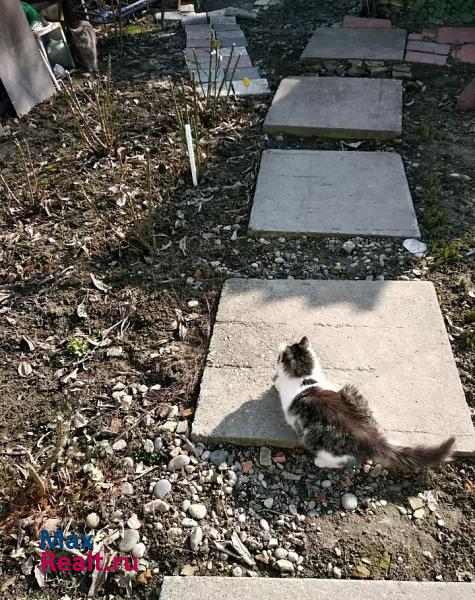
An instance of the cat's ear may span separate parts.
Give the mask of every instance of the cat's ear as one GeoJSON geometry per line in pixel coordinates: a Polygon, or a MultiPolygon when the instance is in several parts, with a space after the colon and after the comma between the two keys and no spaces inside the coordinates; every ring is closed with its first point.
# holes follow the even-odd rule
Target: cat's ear
{"type": "Polygon", "coordinates": [[[301,340],[299,344],[303,349],[307,350],[309,347],[310,346],[308,338],[305,335],[301,340]]]}

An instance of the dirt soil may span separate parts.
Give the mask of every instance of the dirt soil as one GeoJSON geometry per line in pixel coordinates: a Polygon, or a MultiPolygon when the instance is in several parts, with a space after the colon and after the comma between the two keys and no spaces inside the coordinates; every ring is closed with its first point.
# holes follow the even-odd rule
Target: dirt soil
{"type": "MultiPolygon", "coordinates": [[[[389,142],[363,142],[358,150],[394,150],[401,154],[428,252],[424,258],[413,257],[395,240],[355,240],[355,252],[348,257],[338,239],[248,239],[246,231],[261,151],[268,148],[354,149],[337,140],[269,138],[260,129],[269,100],[229,100],[204,115],[201,142],[203,171],[198,188],[192,186],[186,154],[177,126],[168,77],[178,82],[185,75],[183,31],[175,24],[159,30],[150,17],[135,23],[120,48],[112,30],[101,32],[101,72],[107,73],[107,55],[111,55],[113,141],[106,152],[92,152],[81,138],[64,94],[35,108],[28,116],[7,122],[11,135],[0,140],[0,416],[0,588],[3,598],[84,598],[91,583],[89,577],[49,577],[43,592],[33,570],[34,540],[48,518],[79,530],[87,514],[95,510],[108,523],[116,510],[141,515],[151,478],[139,476],[133,496],[123,495],[124,461],[108,449],[121,438],[128,443],[127,455],[148,467],[163,468],[169,456],[143,453],[143,441],[163,431],[169,409],[176,406],[179,418],[191,420],[222,282],[228,277],[299,278],[373,278],[430,280],[435,284],[469,407],[475,415],[475,192],[475,115],[456,112],[456,96],[475,75],[474,66],[451,63],[447,68],[423,66],[414,68],[414,79],[405,83],[403,135],[389,142]],[[72,424],[63,453],[53,469],[40,467],[54,454],[59,417],[72,424]],[[84,465],[93,463],[106,477],[94,481],[84,465]],[[111,396],[123,386],[129,390],[131,400],[111,396]],[[148,205],[154,216],[151,236],[148,205]],[[31,473],[31,464],[45,488],[31,473]]],[[[474,577],[475,461],[461,459],[436,471],[411,477],[381,478],[364,507],[342,518],[336,505],[300,524],[306,560],[297,576],[327,577],[335,543],[344,551],[337,561],[344,577],[464,580],[474,577]],[[431,489],[437,490],[443,527],[435,515],[417,527],[412,519],[403,520],[397,507],[405,496],[431,489]],[[422,557],[421,548],[437,558],[422,557]]],[[[251,56],[274,90],[284,76],[303,73],[297,60],[314,28],[355,10],[355,2],[288,0],[243,23],[251,56]]],[[[230,566],[224,558],[207,567],[213,549],[195,554],[167,534],[150,526],[147,561],[136,582],[112,579],[98,592],[116,598],[154,598],[163,575],[178,574],[191,562],[197,574],[228,574],[230,566]]],[[[85,113],[92,115],[93,80],[75,75],[73,85],[85,113]]],[[[246,482],[233,490],[228,508],[247,512],[246,482]]],[[[225,448],[240,464],[247,458],[258,464],[257,451],[225,448]]],[[[287,471],[295,467],[309,473],[312,465],[299,455],[287,457],[287,471]]],[[[367,473],[356,470],[342,489],[367,485],[367,473]]],[[[258,562],[254,573],[265,576],[279,576],[271,565],[258,562]]],[[[215,501],[216,520],[225,528],[227,507],[215,501]]],[[[180,448],[180,442],[164,433],[167,449],[180,448]]],[[[307,509],[308,493],[301,483],[297,496],[307,509]]],[[[172,499],[176,506],[188,497],[181,488],[172,499]]],[[[259,530],[258,518],[249,524],[250,532],[259,530]]]]}

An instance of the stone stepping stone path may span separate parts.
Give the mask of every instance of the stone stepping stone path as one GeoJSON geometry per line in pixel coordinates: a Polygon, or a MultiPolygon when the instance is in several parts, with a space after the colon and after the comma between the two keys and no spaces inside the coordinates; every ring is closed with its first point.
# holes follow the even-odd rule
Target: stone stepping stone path
{"type": "Polygon", "coordinates": [[[317,235],[382,236],[407,238],[420,236],[416,217],[401,158],[396,153],[380,152],[352,152],[297,150],[268,150],[263,153],[249,225],[250,233],[256,235],[298,234],[310,236],[317,235]]]}
{"type": "Polygon", "coordinates": [[[192,430],[192,439],[212,443],[295,447],[299,441],[284,421],[276,391],[272,384],[278,345],[307,335],[315,347],[330,378],[341,384],[350,382],[356,384],[366,396],[378,421],[391,439],[404,444],[436,444],[453,434],[457,437],[457,453],[471,455],[475,454],[475,432],[446,332],[433,284],[429,282],[304,280],[262,280],[230,279],[224,286],[216,319],[192,430]]]}
{"type": "Polygon", "coordinates": [[[463,583],[391,581],[357,581],[353,580],[297,579],[209,577],[165,577],[163,583],[160,596],[160,600],[226,600],[237,597],[241,600],[286,600],[290,597],[294,600],[339,600],[343,598],[350,600],[419,600],[472,600],[475,593],[475,584],[463,583]]]}
{"type": "Polygon", "coordinates": [[[202,93],[206,93],[209,85],[215,86],[224,93],[230,91],[237,96],[259,96],[269,94],[270,90],[266,79],[260,77],[257,69],[253,66],[247,51],[247,42],[243,31],[236,21],[236,16],[209,16],[209,23],[193,24],[185,24],[186,39],[185,58],[190,74],[196,81],[202,93]],[[226,83],[221,84],[226,77],[226,83]]]}
{"type": "Polygon", "coordinates": [[[334,28],[324,27],[316,30],[302,53],[300,60],[306,64],[311,64],[326,59],[340,60],[355,59],[369,60],[398,61],[403,61],[406,42],[406,33],[404,29],[388,28],[354,28],[350,27],[334,28]]]}
{"type": "Polygon", "coordinates": [[[402,85],[400,80],[327,77],[289,77],[282,80],[273,100],[264,122],[263,128],[266,133],[278,134],[283,133],[305,137],[316,136],[339,138],[374,139],[387,139],[401,135],[402,119],[402,85]]]}

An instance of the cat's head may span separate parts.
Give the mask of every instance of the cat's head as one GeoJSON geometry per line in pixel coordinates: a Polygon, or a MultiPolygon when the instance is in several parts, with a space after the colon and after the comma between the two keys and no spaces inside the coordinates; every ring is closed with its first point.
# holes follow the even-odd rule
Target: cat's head
{"type": "Polygon", "coordinates": [[[315,365],[315,353],[311,346],[307,337],[305,335],[300,342],[289,345],[283,345],[280,349],[277,367],[277,373],[281,370],[289,377],[293,377],[298,378],[311,376],[315,365]]]}

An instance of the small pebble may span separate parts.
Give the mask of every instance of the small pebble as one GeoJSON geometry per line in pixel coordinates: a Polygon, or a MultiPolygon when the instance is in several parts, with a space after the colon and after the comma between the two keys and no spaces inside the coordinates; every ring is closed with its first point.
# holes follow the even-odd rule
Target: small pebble
{"type": "Polygon", "coordinates": [[[145,555],[146,549],[145,545],[143,543],[139,542],[140,543],[135,544],[133,548],[132,549],[132,556],[136,557],[137,558],[141,558],[145,555]]]}
{"type": "Polygon", "coordinates": [[[165,497],[171,492],[172,488],[171,483],[166,479],[162,479],[156,483],[153,489],[153,496],[157,498],[163,498],[165,497]]]}
{"type": "Polygon", "coordinates": [[[346,493],[342,496],[341,501],[341,503],[344,509],[347,510],[354,510],[357,508],[358,504],[358,499],[354,494],[350,493],[346,493]]]}
{"type": "Polygon", "coordinates": [[[86,516],[86,524],[88,528],[92,529],[96,529],[98,526],[100,522],[100,518],[98,514],[94,512],[91,513],[86,516]]]}

